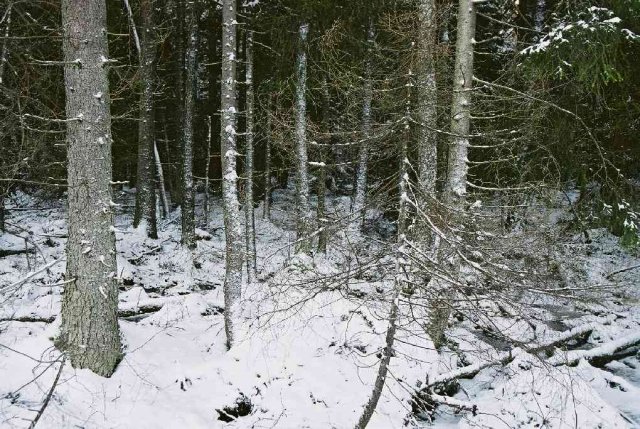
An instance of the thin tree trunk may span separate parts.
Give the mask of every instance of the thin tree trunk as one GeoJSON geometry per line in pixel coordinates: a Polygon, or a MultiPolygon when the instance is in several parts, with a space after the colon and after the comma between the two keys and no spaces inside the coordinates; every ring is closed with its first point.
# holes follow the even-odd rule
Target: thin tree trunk
{"type": "Polygon", "coordinates": [[[372,125],[372,109],[373,87],[372,75],[373,67],[373,49],[375,41],[375,31],[373,20],[370,18],[367,31],[367,53],[365,63],[363,97],[362,124],[362,130],[363,138],[359,147],[357,168],[355,193],[353,205],[354,221],[351,228],[358,230],[362,227],[365,218],[366,206],[366,195],[367,191],[369,151],[372,125]]]}
{"type": "Polygon", "coordinates": [[[417,46],[418,50],[417,61],[417,106],[416,110],[419,124],[418,133],[418,181],[423,200],[427,201],[428,196],[434,194],[437,174],[437,135],[435,131],[437,127],[437,93],[435,71],[435,51],[437,40],[437,29],[435,17],[436,4],[434,0],[419,0],[418,8],[419,30],[417,37],[417,46]]]}
{"type": "Polygon", "coordinates": [[[139,55],[140,80],[143,88],[140,98],[140,113],[137,166],[136,200],[133,227],[143,226],[148,237],[157,238],[155,180],[154,144],[155,136],[153,99],[155,66],[155,33],[152,0],[140,0],[141,27],[142,39],[139,38],[128,1],[125,0],[129,14],[131,25],[139,55]]]}
{"type": "Polygon", "coordinates": [[[410,126],[408,120],[410,107],[407,101],[407,120],[404,127],[408,135],[401,139],[399,167],[399,190],[398,205],[399,209],[398,222],[398,231],[396,247],[396,273],[387,330],[385,340],[385,346],[379,366],[377,375],[372,393],[354,429],[365,429],[374,413],[382,393],[385,383],[391,358],[394,354],[393,347],[395,339],[399,309],[399,296],[405,282],[407,269],[404,262],[408,259],[404,253],[404,247],[406,240],[406,222],[407,218],[406,197],[408,190],[408,185],[407,181],[408,175],[407,161],[408,157],[408,147],[407,143],[410,126]]]}
{"type": "Polygon", "coordinates": [[[112,177],[111,152],[110,99],[107,73],[108,61],[106,7],[104,0],[62,0],[63,52],[64,50],[67,128],[68,188],[68,227],[66,284],[62,304],[62,325],[58,344],[65,349],[72,365],[77,368],[87,368],[102,376],[111,376],[122,355],[117,317],[118,297],[115,236],[113,222],[111,181],[112,177]]]}
{"type": "MultiPolygon", "coordinates": [[[[4,16],[5,20],[4,37],[2,47],[0,54],[0,85],[3,85],[4,70],[5,64],[8,60],[8,46],[10,31],[11,15],[13,3],[9,3],[4,16]]],[[[10,182],[7,186],[0,190],[0,232],[5,232],[5,194],[11,186],[10,182]]]]}
{"type": "Polygon", "coordinates": [[[307,69],[307,41],[309,26],[305,21],[299,27],[298,49],[296,63],[296,125],[295,136],[296,158],[296,195],[297,229],[296,252],[307,253],[311,251],[312,241],[310,235],[312,231],[312,221],[309,200],[309,185],[306,131],[306,91],[307,69]]]}
{"type": "Polygon", "coordinates": [[[212,120],[211,116],[207,116],[207,127],[208,131],[207,136],[207,156],[205,164],[205,174],[204,197],[204,208],[205,226],[208,226],[209,222],[210,202],[210,181],[209,177],[210,171],[211,151],[212,137],[212,120]]]}
{"type": "Polygon", "coordinates": [[[154,152],[154,156],[156,167],[157,178],[159,190],[163,213],[163,218],[167,218],[170,212],[170,208],[166,189],[165,185],[165,181],[164,172],[159,152],[157,146],[156,142],[154,139],[153,148],[154,152]]]}
{"type": "Polygon", "coordinates": [[[242,226],[237,187],[238,177],[236,169],[237,146],[236,135],[236,118],[237,110],[236,87],[236,41],[237,29],[235,0],[223,0],[222,69],[221,111],[222,115],[221,128],[221,144],[223,175],[222,186],[223,190],[224,218],[226,241],[226,271],[224,287],[225,309],[224,315],[227,344],[229,348],[233,346],[236,340],[237,330],[241,310],[240,305],[242,281],[243,247],[242,226]]]}
{"type": "Polygon", "coordinates": [[[254,165],[254,103],[253,70],[253,32],[249,29],[246,33],[246,45],[245,49],[246,69],[246,139],[245,143],[246,147],[245,173],[246,177],[245,190],[245,227],[248,281],[250,284],[255,278],[257,273],[256,266],[255,218],[254,213],[253,187],[254,165]]]}
{"type": "MultiPolygon", "coordinates": [[[[322,253],[326,253],[328,237],[327,226],[328,228],[328,221],[326,218],[326,201],[327,157],[327,150],[325,146],[320,146],[319,151],[319,159],[320,163],[317,180],[317,211],[318,225],[320,229],[318,236],[318,252],[322,253]]],[[[328,136],[321,141],[328,146],[331,139],[330,134],[330,127],[331,123],[330,114],[330,97],[328,83],[325,77],[322,82],[322,131],[328,136]]]]}
{"type": "Polygon", "coordinates": [[[537,0],[536,4],[535,21],[534,19],[535,24],[534,27],[537,32],[542,32],[544,25],[545,16],[546,8],[546,0],[537,0]]]}
{"type": "Polygon", "coordinates": [[[193,125],[195,110],[197,36],[197,25],[196,4],[195,0],[186,0],[185,16],[186,32],[188,36],[187,48],[185,58],[185,85],[184,92],[183,125],[182,170],[182,233],[181,242],[187,248],[192,249],[196,248],[195,233],[195,194],[193,174],[193,150],[194,138],[193,125]]]}
{"type": "Polygon", "coordinates": [[[265,181],[265,190],[263,212],[263,219],[270,219],[271,201],[271,193],[272,189],[271,184],[271,171],[272,157],[271,152],[272,126],[271,113],[270,109],[274,107],[273,97],[271,97],[266,113],[267,117],[265,147],[265,169],[264,173],[265,181]]]}
{"type": "Polygon", "coordinates": [[[175,143],[179,161],[174,163],[174,171],[172,189],[174,193],[172,197],[174,202],[182,206],[183,192],[183,174],[182,170],[183,166],[183,151],[185,135],[185,125],[184,121],[185,117],[184,111],[185,105],[185,5],[186,0],[176,0],[176,25],[175,44],[177,60],[176,75],[176,100],[177,110],[176,114],[178,125],[176,135],[175,143]]]}

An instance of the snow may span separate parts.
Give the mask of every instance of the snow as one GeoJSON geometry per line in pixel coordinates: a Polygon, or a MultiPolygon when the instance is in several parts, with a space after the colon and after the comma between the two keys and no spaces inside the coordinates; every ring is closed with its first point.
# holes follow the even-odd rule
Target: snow
{"type": "MultiPolygon", "coordinates": [[[[159,223],[159,239],[151,240],[131,227],[131,194],[125,192],[115,200],[120,322],[126,357],[108,380],[66,364],[51,402],[38,424],[39,428],[316,428],[353,428],[372,388],[387,325],[388,301],[383,298],[393,289],[393,277],[383,268],[395,260],[374,242],[355,241],[348,230],[330,235],[334,244],[324,256],[293,253],[295,216],[288,210],[295,199],[291,190],[274,191],[273,221],[263,220],[257,207],[256,223],[259,281],[243,285],[238,344],[226,351],[223,316],[224,236],[221,202],[213,201],[209,223],[196,230],[197,248],[192,253],[179,245],[179,211],[159,223]],[[348,293],[365,293],[365,299],[351,299],[343,287],[344,267],[354,262],[339,250],[359,242],[361,263],[376,262],[360,276],[346,280],[348,293]],[[229,423],[218,420],[217,410],[233,405],[242,396],[252,402],[252,413],[229,423]]],[[[640,333],[640,313],[635,305],[573,302],[538,294],[523,294],[531,305],[525,308],[482,299],[475,303],[488,318],[467,319],[452,326],[450,336],[458,345],[457,351],[447,347],[437,354],[418,320],[407,318],[412,299],[401,297],[399,327],[387,384],[369,428],[386,429],[427,426],[411,413],[410,398],[427,382],[440,381],[465,366],[476,366],[477,376],[459,381],[463,389],[451,397],[440,393],[434,398],[443,404],[434,411],[432,427],[486,428],[515,427],[625,428],[640,424],[640,367],[627,360],[614,361],[601,370],[582,360],[575,367],[550,363],[576,354],[585,357],[640,333]],[[515,341],[542,344],[564,339],[582,330],[591,332],[584,348],[542,357],[518,348],[504,350],[473,326],[488,326],[515,341]],[[486,366],[488,361],[509,357],[507,365],[486,366]],[[455,412],[456,407],[474,407],[478,412],[455,412]]],[[[0,259],[0,427],[15,428],[28,427],[56,376],[60,354],[52,343],[59,330],[60,295],[64,286],[64,250],[66,227],[63,201],[51,203],[18,193],[8,203],[8,226],[20,224],[40,247],[42,254],[8,256],[0,259]]],[[[633,264],[634,259],[617,248],[615,239],[602,231],[592,231],[591,255],[575,256],[566,266],[566,280],[578,285],[603,283],[608,273],[633,264]]],[[[349,217],[349,197],[327,197],[328,225],[349,217]]],[[[23,249],[25,237],[1,234],[0,249],[23,249]]],[[[635,270],[618,275],[634,284],[635,270]]],[[[585,245],[576,241],[566,252],[585,245]]]]}

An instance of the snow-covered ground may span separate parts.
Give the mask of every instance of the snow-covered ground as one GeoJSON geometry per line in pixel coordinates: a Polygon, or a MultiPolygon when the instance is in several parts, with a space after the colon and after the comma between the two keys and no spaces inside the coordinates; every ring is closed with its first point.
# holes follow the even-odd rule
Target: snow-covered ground
{"type": "MultiPolygon", "coordinates": [[[[130,227],[131,217],[124,208],[116,220],[119,275],[121,279],[120,310],[125,356],[112,378],[106,379],[65,364],[52,398],[38,424],[38,428],[352,428],[372,390],[387,324],[386,294],[393,279],[380,268],[390,264],[382,245],[333,231],[331,251],[322,257],[293,256],[292,197],[288,192],[277,191],[271,221],[263,221],[260,209],[255,210],[260,282],[244,285],[244,339],[230,351],[225,350],[223,321],[224,237],[220,205],[214,203],[209,225],[201,225],[197,250],[192,253],[180,248],[179,213],[160,223],[158,240],[150,240],[130,227]],[[366,269],[348,275],[354,259],[366,269]],[[248,411],[248,415],[233,418],[234,410],[248,411]]],[[[482,322],[471,318],[454,319],[448,335],[453,341],[438,354],[426,336],[420,318],[411,316],[408,300],[401,308],[401,321],[386,387],[369,428],[435,427],[606,428],[640,427],[640,362],[637,354],[621,357],[600,369],[583,360],[574,366],[552,364],[565,356],[560,350],[548,358],[509,347],[479,328],[482,322]],[[412,413],[412,396],[430,380],[452,370],[501,357],[510,350],[513,356],[505,365],[491,366],[460,382],[460,388],[431,414],[412,413]]],[[[29,428],[60,369],[60,353],[52,344],[58,332],[64,263],[55,264],[19,286],[14,283],[64,255],[66,228],[62,202],[46,202],[18,193],[9,204],[9,229],[18,235],[0,234],[0,250],[35,249],[32,253],[0,257],[0,428],[29,428]]],[[[571,328],[592,324],[593,329],[580,349],[587,349],[640,332],[638,269],[614,275],[624,286],[598,303],[525,293],[526,311],[498,308],[490,302],[480,303],[500,334],[530,344],[543,344],[560,337],[571,328]]],[[[591,285],[612,284],[608,274],[638,262],[619,248],[615,238],[602,231],[593,231],[590,244],[576,240],[556,250],[560,256],[569,256],[561,274],[566,281],[591,285]]],[[[348,211],[347,197],[329,199],[328,212],[338,216],[348,211]]],[[[121,203],[131,204],[130,197],[122,196],[121,203]]]]}

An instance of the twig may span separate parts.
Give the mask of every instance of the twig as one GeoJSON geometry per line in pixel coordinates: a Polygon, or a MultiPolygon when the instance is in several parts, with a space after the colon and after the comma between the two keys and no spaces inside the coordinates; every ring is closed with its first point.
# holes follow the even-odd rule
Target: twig
{"type": "Polygon", "coordinates": [[[30,423],[29,429],[34,429],[37,423],[43,414],[45,410],[48,405],[60,378],[66,359],[66,357],[63,357],[58,372],[50,389],[39,411],[34,420],[30,423]]]}

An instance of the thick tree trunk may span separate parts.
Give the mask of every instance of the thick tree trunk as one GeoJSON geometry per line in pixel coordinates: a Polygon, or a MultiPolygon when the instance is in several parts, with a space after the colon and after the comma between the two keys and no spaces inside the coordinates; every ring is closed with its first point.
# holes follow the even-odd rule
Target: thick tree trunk
{"type": "Polygon", "coordinates": [[[197,35],[197,23],[196,4],[195,0],[186,0],[185,17],[186,34],[188,34],[187,48],[185,58],[185,83],[184,92],[183,125],[182,168],[182,234],[181,241],[184,246],[190,249],[196,248],[195,233],[195,194],[193,174],[193,152],[194,136],[193,125],[195,110],[196,75],[197,35]]]}
{"type": "Polygon", "coordinates": [[[118,298],[115,237],[113,223],[111,182],[112,172],[111,157],[110,102],[107,73],[108,57],[106,26],[106,8],[104,0],[62,0],[63,47],[65,64],[66,108],[67,120],[68,194],[68,221],[67,264],[65,292],[63,297],[61,334],[58,342],[65,350],[73,366],[77,368],[88,368],[99,375],[108,376],[112,374],[122,355],[117,316],[118,298]]]}
{"type": "Polygon", "coordinates": [[[462,207],[467,188],[467,159],[469,142],[470,122],[471,96],[473,76],[474,45],[476,14],[474,0],[459,0],[456,48],[453,87],[453,96],[451,112],[451,132],[453,136],[449,143],[448,172],[445,187],[445,202],[458,208],[462,207]]]}
{"type": "MultiPolygon", "coordinates": [[[[143,226],[148,237],[157,239],[155,179],[154,141],[155,137],[154,116],[154,104],[153,99],[155,72],[155,36],[153,4],[152,0],[140,0],[141,30],[142,36],[139,42],[139,66],[140,70],[139,77],[143,89],[140,98],[140,113],[137,166],[136,203],[133,223],[135,227],[143,226]]],[[[138,33],[131,17],[134,35],[138,33]]]]}
{"type": "Polygon", "coordinates": [[[373,20],[370,20],[367,31],[367,56],[365,62],[363,97],[362,124],[362,141],[359,147],[354,200],[353,205],[354,220],[352,224],[353,229],[359,230],[363,224],[365,218],[367,185],[368,179],[368,168],[369,152],[372,124],[372,109],[373,87],[372,77],[373,63],[373,49],[375,41],[375,31],[373,20]]]}
{"type": "Polygon", "coordinates": [[[246,69],[246,135],[245,172],[246,178],[245,189],[245,223],[246,251],[248,282],[251,283],[255,278],[257,273],[256,266],[256,253],[255,228],[253,186],[254,166],[254,103],[253,70],[253,32],[250,30],[246,32],[246,45],[245,49],[246,69]]]}
{"type": "MultiPolygon", "coordinates": [[[[473,74],[473,64],[476,11],[473,0],[459,0],[458,19],[452,106],[451,113],[451,139],[449,143],[448,169],[444,192],[444,201],[454,212],[454,216],[464,209],[464,205],[467,188],[467,160],[469,144],[471,97],[473,74]]],[[[441,280],[436,279],[431,286],[436,290],[435,295],[440,297],[431,303],[432,309],[428,329],[435,347],[439,348],[444,342],[444,336],[452,306],[452,292],[446,283],[441,280]]],[[[460,261],[455,257],[450,260],[440,262],[448,265],[454,278],[458,275],[460,261]]],[[[444,253],[444,249],[440,249],[440,253],[444,253]]]]}
{"type": "Polygon", "coordinates": [[[4,37],[2,45],[2,49],[0,53],[0,86],[5,82],[3,81],[5,64],[8,60],[8,45],[10,32],[11,22],[11,16],[13,5],[11,1],[7,7],[5,14],[5,18],[4,37]]]}
{"type": "Polygon", "coordinates": [[[221,112],[222,116],[221,129],[221,144],[223,175],[222,186],[223,190],[224,218],[226,241],[226,271],[224,287],[225,309],[224,316],[228,348],[233,346],[236,338],[241,309],[240,305],[242,281],[243,249],[242,223],[239,206],[237,186],[238,178],[236,168],[237,147],[236,136],[236,117],[237,111],[236,88],[236,39],[237,29],[235,0],[223,0],[222,69],[221,112]]]}
{"type": "Polygon", "coordinates": [[[435,71],[435,51],[437,40],[437,29],[435,17],[436,4],[434,0],[418,0],[419,31],[417,37],[417,46],[418,50],[417,61],[417,104],[416,111],[419,124],[418,133],[418,181],[423,201],[435,192],[437,169],[437,135],[435,131],[437,124],[437,93],[435,71]]]}
{"type": "Polygon", "coordinates": [[[308,23],[301,23],[299,27],[298,49],[296,63],[296,128],[295,133],[296,167],[296,199],[297,221],[297,231],[296,252],[307,253],[311,251],[312,241],[310,236],[312,231],[312,219],[309,201],[309,185],[308,162],[306,131],[306,91],[307,69],[307,40],[309,28],[308,23]]]}

